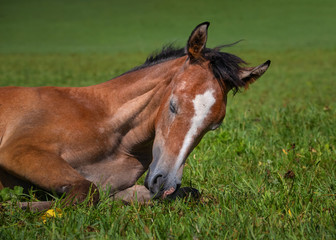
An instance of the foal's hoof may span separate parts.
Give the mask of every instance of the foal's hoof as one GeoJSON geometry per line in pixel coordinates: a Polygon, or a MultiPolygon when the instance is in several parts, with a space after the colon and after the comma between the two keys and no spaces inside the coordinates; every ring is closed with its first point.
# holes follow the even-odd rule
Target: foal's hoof
{"type": "Polygon", "coordinates": [[[167,199],[172,200],[174,200],[178,198],[180,199],[184,199],[189,197],[194,200],[198,200],[200,197],[200,193],[197,189],[190,187],[184,187],[177,190],[177,191],[172,194],[167,196],[167,199]]]}

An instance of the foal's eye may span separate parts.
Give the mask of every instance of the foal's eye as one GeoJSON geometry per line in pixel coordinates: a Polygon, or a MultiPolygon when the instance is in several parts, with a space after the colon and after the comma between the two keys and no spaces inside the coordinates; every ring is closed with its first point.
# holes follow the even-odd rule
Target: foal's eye
{"type": "Polygon", "coordinates": [[[176,114],[177,112],[177,107],[175,103],[171,101],[170,102],[169,108],[172,113],[176,114]]]}

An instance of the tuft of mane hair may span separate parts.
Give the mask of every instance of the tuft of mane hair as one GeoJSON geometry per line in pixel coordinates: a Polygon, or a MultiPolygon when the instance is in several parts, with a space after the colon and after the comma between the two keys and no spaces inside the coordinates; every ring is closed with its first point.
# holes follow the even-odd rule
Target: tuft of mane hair
{"type": "MultiPolygon", "coordinates": [[[[219,46],[212,49],[210,48],[205,48],[203,51],[203,55],[204,59],[209,61],[212,72],[222,88],[223,89],[227,88],[232,89],[234,94],[238,92],[241,87],[245,87],[248,85],[244,81],[239,78],[239,72],[246,63],[246,62],[237,56],[225,52],[221,52],[222,48],[231,46],[236,44],[241,41],[239,41],[232,44],[224,45],[219,46]]],[[[172,44],[168,44],[161,49],[161,51],[157,51],[148,56],[145,62],[141,65],[129,71],[131,72],[155,65],[160,63],[182,57],[187,55],[186,49],[176,47],[172,44]]]]}
{"type": "Polygon", "coordinates": [[[239,78],[239,71],[243,68],[241,67],[247,63],[237,56],[232,54],[219,51],[224,46],[220,46],[213,49],[206,48],[204,52],[205,59],[209,60],[212,71],[222,88],[226,87],[227,88],[232,89],[234,95],[237,93],[241,87],[245,87],[247,83],[239,78]]]}
{"type": "Polygon", "coordinates": [[[147,58],[144,64],[142,65],[146,66],[153,65],[170,60],[185,56],[187,54],[185,48],[181,48],[175,47],[172,43],[167,45],[166,45],[159,51],[154,52],[149,56],[147,58]]]}

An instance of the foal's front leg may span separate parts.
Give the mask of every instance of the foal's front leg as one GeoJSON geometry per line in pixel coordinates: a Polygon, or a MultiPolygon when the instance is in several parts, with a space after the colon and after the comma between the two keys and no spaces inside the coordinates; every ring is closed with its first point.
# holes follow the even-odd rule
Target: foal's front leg
{"type": "MultiPolygon", "coordinates": [[[[143,204],[148,203],[152,200],[151,195],[150,197],[150,192],[145,186],[141,185],[134,185],[134,186],[119,192],[113,195],[113,198],[116,199],[122,200],[128,203],[136,201],[143,204]]],[[[199,199],[200,195],[199,191],[197,189],[190,187],[182,187],[176,191],[172,194],[167,196],[166,199],[169,200],[174,200],[179,198],[182,199],[190,196],[193,199],[199,199]]]]}
{"type": "MultiPolygon", "coordinates": [[[[62,202],[67,205],[73,205],[84,201],[88,195],[91,197],[90,201],[94,204],[98,202],[99,198],[99,193],[97,187],[92,183],[84,178],[63,159],[51,151],[42,150],[35,146],[21,145],[19,140],[1,149],[0,154],[0,163],[2,168],[7,172],[23,180],[31,183],[39,187],[48,191],[53,191],[59,194],[65,193],[66,197],[62,202]]],[[[52,205],[52,202],[38,202],[34,203],[29,203],[21,204],[22,207],[28,207],[32,209],[42,210],[48,208],[52,205]]]]}
{"type": "Polygon", "coordinates": [[[151,199],[150,192],[145,186],[141,185],[135,185],[122,191],[118,192],[111,197],[114,199],[122,200],[129,203],[135,201],[139,202],[140,203],[148,203],[151,199]]]}

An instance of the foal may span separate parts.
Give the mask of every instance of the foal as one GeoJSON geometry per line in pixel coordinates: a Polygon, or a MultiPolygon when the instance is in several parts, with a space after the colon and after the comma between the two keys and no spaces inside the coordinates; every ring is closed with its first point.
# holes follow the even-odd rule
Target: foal
{"type": "MultiPolygon", "coordinates": [[[[190,35],[185,48],[177,49],[170,47],[165,48],[158,55],[149,57],[143,65],[109,81],[94,86],[73,88],[69,87],[6,87],[0,88],[0,189],[7,187],[21,186],[27,189],[33,186],[59,194],[66,194],[65,204],[75,204],[81,202],[89,195],[93,204],[99,200],[97,186],[111,189],[115,197],[130,201],[135,196],[141,201],[157,198],[173,197],[179,194],[184,164],[189,154],[200,141],[204,134],[219,127],[225,117],[227,98],[229,90],[237,91],[241,87],[246,87],[262,75],[270,65],[270,60],[256,67],[244,67],[245,62],[238,57],[228,53],[220,52],[220,47],[214,49],[206,48],[208,21],[197,26],[190,35]],[[148,170],[144,186],[134,186],[136,180],[148,170]]],[[[31,207],[41,210],[49,207],[53,202],[34,202],[31,207]]]]}

